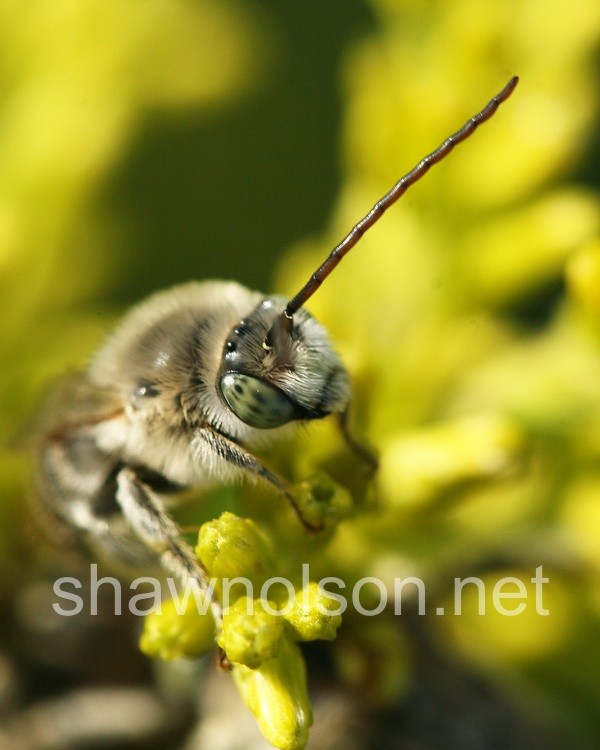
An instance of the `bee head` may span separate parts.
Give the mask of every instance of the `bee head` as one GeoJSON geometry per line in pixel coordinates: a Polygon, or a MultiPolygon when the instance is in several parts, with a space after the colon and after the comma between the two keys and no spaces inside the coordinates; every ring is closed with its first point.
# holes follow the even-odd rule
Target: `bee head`
{"type": "Polygon", "coordinates": [[[264,299],[247,319],[242,320],[231,332],[225,346],[220,384],[221,392],[229,408],[244,422],[257,428],[273,428],[293,421],[319,418],[344,409],[349,399],[347,374],[332,348],[326,333],[309,315],[303,307],[345,256],[392,205],[435,164],[444,159],[457,144],[465,140],[483,123],[487,121],[513,92],[518,82],[516,75],[479,113],[470,118],[462,128],[444,140],[440,146],[423,159],[391,188],[333,249],[296,295],[286,303],[277,298],[264,299]]]}
{"type": "Polygon", "coordinates": [[[245,318],[241,320],[229,334],[224,347],[220,383],[221,394],[228,406],[240,420],[251,426],[262,429],[279,427],[292,421],[317,419],[344,410],[349,398],[349,387],[347,373],[333,347],[324,328],[302,308],[292,317],[285,312],[286,299],[274,297],[265,299],[245,318]]]}

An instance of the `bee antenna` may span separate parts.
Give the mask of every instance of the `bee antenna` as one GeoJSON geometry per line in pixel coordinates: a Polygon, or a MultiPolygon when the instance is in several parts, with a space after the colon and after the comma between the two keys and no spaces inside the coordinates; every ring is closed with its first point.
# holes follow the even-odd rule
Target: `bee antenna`
{"type": "Polygon", "coordinates": [[[456,145],[467,139],[480,125],[492,117],[498,108],[513,92],[517,85],[519,78],[515,75],[498,94],[492,98],[480,112],[469,119],[462,128],[449,137],[436,149],[424,158],[410,171],[397,181],[388,193],[384,195],[333,250],[301,289],[288,303],[282,315],[286,327],[290,327],[292,316],[316,291],[344,257],[359,241],[368,229],[374,225],[388,208],[396,202],[408,189],[425,175],[433,165],[444,159],[456,145]]]}

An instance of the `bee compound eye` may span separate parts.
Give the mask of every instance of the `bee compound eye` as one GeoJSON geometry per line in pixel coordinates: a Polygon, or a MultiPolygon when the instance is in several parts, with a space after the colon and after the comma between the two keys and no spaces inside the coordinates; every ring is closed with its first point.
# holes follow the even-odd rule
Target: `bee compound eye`
{"type": "Polygon", "coordinates": [[[267,429],[281,426],[296,418],[296,408],[289,398],[279,391],[259,379],[237,372],[228,372],[223,375],[220,382],[221,391],[226,402],[237,417],[248,425],[261,429],[267,429]]]}

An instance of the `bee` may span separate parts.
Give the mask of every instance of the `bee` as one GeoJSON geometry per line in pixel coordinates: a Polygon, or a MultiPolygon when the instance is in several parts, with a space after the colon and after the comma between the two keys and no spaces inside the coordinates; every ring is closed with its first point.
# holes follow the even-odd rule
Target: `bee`
{"type": "Polygon", "coordinates": [[[255,455],[255,448],[277,440],[295,425],[336,415],[348,446],[375,470],[377,459],[350,435],[347,418],[351,392],[349,376],[325,329],[303,306],[360,238],[404,192],[494,113],[511,94],[519,80],[515,77],[478,113],[395,184],[351,230],[292,299],[258,293],[233,282],[212,281],[192,282],[155,294],[129,312],[83,372],[66,378],[50,399],[38,450],[37,483],[42,506],[55,518],[105,557],[136,567],[152,561],[181,580],[206,587],[206,574],[164,506],[167,495],[244,476],[268,484],[289,501],[307,527],[288,483],[255,455]]]}

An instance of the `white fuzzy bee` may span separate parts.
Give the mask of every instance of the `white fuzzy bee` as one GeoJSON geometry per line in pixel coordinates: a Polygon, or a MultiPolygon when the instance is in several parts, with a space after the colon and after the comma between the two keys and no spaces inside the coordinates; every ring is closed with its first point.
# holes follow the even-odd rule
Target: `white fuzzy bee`
{"type": "Polygon", "coordinates": [[[164,508],[161,495],[216,481],[229,481],[237,475],[251,476],[275,486],[297,509],[294,496],[285,480],[266,467],[249,448],[276,439],[293,424],[337,414],[348,445],[375,468],[376,460],[351,437],[345,425],[350,393],[349,377],[324,328],[302,307],[344,256],[392,203],[427,171],[484,122],[513,91],[518,81],[514,77],[488,105],[398,182],[347,235],[294,298],[268,297],[231,282],[189,283],[151,296],[130,312],[84,372],[65,380],[49,403],[39,449],[38,488],[43,504],[56,518],[107,554],[133,566],[158,557],[165,569],[183,579],[205,584],[205,573],[164,508]]]}

